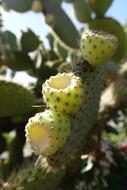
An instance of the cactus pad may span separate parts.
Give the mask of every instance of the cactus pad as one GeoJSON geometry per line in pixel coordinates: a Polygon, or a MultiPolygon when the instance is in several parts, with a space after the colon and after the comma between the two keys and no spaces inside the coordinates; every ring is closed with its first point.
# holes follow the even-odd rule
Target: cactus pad
{"type": "Polygon", "coordinates": [[[45,163],[46,161],[44,159],[42,167],[40,164],[36,165],[36,167],[34,162],[31,162],[23,165],[18,172],[14,172],[8,180],[6,188],[6,190],[15,190],[13,189],[22,190],[56,190],[62,179],[64,175],[64,171],[62,170],[53,170],[49,169],[46,163],[45,163]]]}
{"type": "Polygon", "coordinates": [[[74,12],[77,19],[79,21],[83,23],[85,22],[89,22],[91,19],[91,12],[92,12],[87,1],[79,0],[78,1],[74,1],[73,4],[74,12]]]}
{"type": "Polygon", "coordinates": [[[82,102],[84,98],[84,87],[82,83],[80,78],[75,76],[75,75],[70,73],[70,74],[63,73],[63,74],[60,73],[55,76],[52,77],[43,84],[42,91],[44,99],[48,106],[58,111],[63,112],[70,114],[74,113],[75,112],[79,109],[82,102]]]}
{"type": "Polygon", "coordinates": [[[30,10],[31,5],[33,1],[34,0],[4,0],[3,3],[4,1],[7,5],[8,6],[12,9],[18,12],[21,12],[22,13],[30,10]]]}
{"type": "MultiPolygon", "coordinates": [[[[85,101],[83,101],[78,112],[72,116],[71,115],[71,120],[73,128],[72,129],[68,140],[66,144],[57,152],[55,154],[48,157],[48,162],[52,165],[66,165],[70,167],[69,171],[73,172],[71,171],[72,167],[75,169],[78,164],[81,161],[80,156],[85,153],[85,151],[88,147],[86,145],[91,138],[90,138],[90,134],[93,134],[94,124],[95,124],[98,112],[99,105],[100,95],[102,88],[103,82],[102,78],[105,65],[103,65],[103,66],[91,69],[91,66],[89,70],[85,68],[86,71],[84,71],[80,74],[79,75],[86,86],[85,95],[85,101]]],[[[81,66],[82,66],[86,65],[87,67],[86,63],[84,60],[81,66]]],[[[78,63],[77,67],[80,64],[78,63]]]]}
{"type": "Polygon", "coordinates": [[[23,115],[30,112],[32,109],[32,105],[34,102],[34,96],[31,92],[31,91],[21,85],[10,80],[10,81],[3,78],[1,79],[0,80],[0,117],[13,116],[23,115]]]}
{"type": "Polygon", "coordinates": [[[50,155],[54,153],[61,147],[66,143],[67,139],[70,134],[70,127],[71,129],[70,119],[67,115],[56,112],[50,110],[46,110],[46,111],[37,114],[29,120],[28,124],[26,126],[26,134],[27,140],[31,147],[35,153],[35,154],[40,155],[40,154],[46,156],[46,155],[50,155]]]}
{"type": "Polygon", "coordinates": [[[112,57],[115,52],[117,48],[117,38],[113,35],[106,33],[102,31],[92,30],[88,30],[84,32],[81,39],[81,50],[84,57],[91,65],[96,66],[97,66],[106,62],[112,57]]]}

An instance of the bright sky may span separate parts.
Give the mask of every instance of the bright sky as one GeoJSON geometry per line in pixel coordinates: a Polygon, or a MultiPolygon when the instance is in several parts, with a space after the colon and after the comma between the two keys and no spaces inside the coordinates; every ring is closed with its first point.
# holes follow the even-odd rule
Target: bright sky
{"type": "MultiPolygon", "coordinates": [[[[31,11],[22,14],[11,11],[8,13],[2,11],[3,15],[3,21],[4,19],[3,25],[4,23],[4,28],[13,32],[18,36],[20,35],[21,31],[22,30],[26,30],[26,28],[31,28],[35,33],[40,35],[42,39],[43,39],[49,29],[49,27],[45,24],[43,15],[40,13],[34,13],[31,11]]],[[[107,13],[107,16],[110,16],[116,18],[119,22],[124,23],[127,21],[127,0],[114,0],[114,1],[107,13]]],[[[66,12],[72,19],[74,23],[77,27],[78,27],[82,26],[76,21],[71,4],[69,4],[63,3],[63,7],[66,12]]],[[[21,72],[20,75],[17,75],[16,80],[20,80],[22,77],[23,75],[24,81],[23,83],[26,83],[26,78],[27,78],[28,79],[27,75],[25,78],[25,76],[24,72],[21,72]]]]}

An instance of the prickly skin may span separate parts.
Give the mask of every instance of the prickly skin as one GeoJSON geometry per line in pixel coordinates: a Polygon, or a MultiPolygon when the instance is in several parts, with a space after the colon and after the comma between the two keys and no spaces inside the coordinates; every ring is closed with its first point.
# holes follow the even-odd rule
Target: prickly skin
{"type": "Polygon", "coordinates": [[[80,47],[81,45],[81,50],[82,54],[85,59],[86,60],[93,66],[98,66],[104,63],[105,63],[112,57],[116,50],[118,45],[118,43],[117,39],[114,35],[106,33],[106,32],[94,30],[86,30],[82,35],[81,40],[80,47]]]}
{"type": "Polygon", "coordinates": [[[31,147],[31,148],[36,155],[41,155],[46,156],[54,154],[57,150],[65,144],[70,134],[71,125],[70,121],[70,117],[68,115],[57,112],[50,110],[45,110],[44,112],[38,113],[33,117],[29,119],[28,123],[26,126],[26,138],[31,147]]]}
{"type": "Polygon", "coordinates": [[[80,78],[71,73],[67,74],[68,73],[60,73],[55,76],[51,77],[43,84],[42,88],[42,92],[44,100],[47,104],[47,106],[57,111],[69,114],[72,114],[79,110],[79,109],[84,98],[84,86],[80,78]]]}

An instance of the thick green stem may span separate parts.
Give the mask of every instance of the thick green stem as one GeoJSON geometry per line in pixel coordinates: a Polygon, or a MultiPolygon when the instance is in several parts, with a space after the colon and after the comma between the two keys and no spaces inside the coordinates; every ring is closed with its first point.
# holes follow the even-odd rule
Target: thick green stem
{"type": "MultiPolygon", "coordinates": [[[[63,165],[69,169],[71,164],[72,166],[71,170],[75,170],[75,168],[77,164],[77,160],[81,160],[80,158],[82,154],[84,154],[88,148],[88,144],[86,147],[86,145],[89,141],[87,140],[92,138],[94,127],[97,117],[98,113],[100,96],[102,88],[103,82],[102,78],[103,74],[103,68],[99,68],[95,69],[90,67],[89,65],[87,66],[88,63],[84,62],[82,62],[81,66],[85,66],[86,65],[85,71],[80,72],[79,75],[82,79],[84,83],[84,92],[85,96],[84,97],[84,101],[79,111],[73,116],[72,117],[72,126],[71,134],[67,142],[64,147],[52,156],[48,157],[48,161],[50,165],[57,166],[63,166],[63,165]]],[[[75,71],[78,72],[78,71],[79,70],[75,71]]]]}
{"type": "MultiPolygon", "coordinates": [[[[92,140],[94,133],[94,128],[96,121],[98,113],[100,96],[101,91],[103,82],[102,78],[103,74],[103,68],[98,68],[96,69],[91,67],[87,62],[83,61],[82,63],[78,65],[75,71],[81,78],[84,83],[84,101],[80,109],[76,114],[71,117],[72,125],[71,134],[66,144],[57,152],[53,155],[47,158],[47,163],[48,165],[46,171],[43,163],[42,168],[36,167],[31,166],[31,173],[29,173],[29,167],[25,170],[26,176],[23,173],[22,176],[23,176],[21,181],[19,181],[17,187],[22,187],[23,190],[35,189],[52,190],[56,190],[58,186],[63,179],[63,178],[68,176],[70,177],[74,177],[76,172],[80,170],[81,166],[81,155],[87,153],[91,150],[91,146],[92,140]],[[52,172],[55,168],[56,173],[52,172]],[[53,168],[53,170],[49,170],[48,168],[53,168]],[[46,174],[48,170],[48,178],[46,174]]],[[[21,176],[21,172],[20,175],[21,176]]]]}

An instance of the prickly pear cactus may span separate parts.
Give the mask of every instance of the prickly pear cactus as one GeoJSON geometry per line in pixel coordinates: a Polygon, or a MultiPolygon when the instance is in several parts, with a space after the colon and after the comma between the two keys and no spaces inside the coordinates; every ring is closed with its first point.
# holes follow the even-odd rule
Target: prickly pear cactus
{"type": "Polygon", "coordinates": [[[63,165],[68,166],[73,162],[80,159],[81,154],[83,153],[85,149],[85,145],[87,142],[87,138],[92,132],[94,128],[94,124],[95,124],[98,112],[99,103],[101,90],[102,88],[103,82],[102,78],[103,74],[103,67],[101,68],[95,69],[91,68],[87,62],[85,61],[84,61],[80,64],[84,67],[86,67],[84,71],[79,74],[82,80],[86,87],[84,90],[85,97],[80,108],[75,114],[75,115],[71,117],[72,127],[73,125],[72,130],[69,138],[66,144],[58,152],[53,155],[48,157],[48,160],[50,164],[57,165],[63,165]]]}
{"type": "Polygon", "coordinates": [[[73,4],[74,12],[76,17],[78,21],[83,22],[89,22],[91,19],[91,10],[87,1],[86,0],[82,1],[84,0],[77,0],[79,1],[74,1],[73,4]]]}
{"type": "Polygon", "coordinates": [[[100,95],[103,83],[102,79],[103,73],[103,65],[101,68],[93,69],[86,61],[82,61],[82,63],[78,64],[76,71],[78,76],[80,76],[84,84],[88,87],[84,89],[85,94],[85,98],[80,108],[73,116],[68,116],[70,117],[70,121],[72,125],[69,138],[65,144],[56,152],[45,158],[41,157],[41,166],[35,166],[31,164],[23,169],[20,170],[18,174],[15,179],[15,174],[11,176],[11,177],[8,181],[8,186],[5,188],[8,190],[14,190],[16,187],[17,189],[30,190],[40,189],[47,190],[56,190],[64,178],[64,177],[68,175],[72,175],[79,170],[81,162],[81,155],[87,151],[88,147],[85,146],[88,142],[88,137],[90,140],[94,129],[94,125],[97,117],[100,97],[100,95]],[[82,73],[80,70],[82,65],[82,73]],[[46,168],[45,166],[46,163],[46,168]]]}
{"type": "Polygon", "coordinates": [[[34,102],[34,96],[31,92],[31,91],[21,85],[12,81],[13,80],[9,80],[2,78],[0,80],[0,106],[1,104],[0,113],[0,117],[13,116],[23,115],[29,113],[32,109],[32,105],[34,102]]]}
{"type": "Polygon", "coordinates": [[[16,178],[15,176],[15,173],[13,174],[12,175],[8,181],[8,184],[6,188],[4,189],[12,190],[16,189],[28,190],[56,190],[62,179],[64,175],[64,170],[57,170],[47,167],[47,164],[45,160],[43,163],[43,167],[39,165],[35,166],[35,162],[34,164],[33,162],[27,165],[23,166],[23,168],[16,174],[16,178]],[[26,169],[27,167],[27,171],[26,169]]]}
{"type": "MultiPolygon", "coordinates": [[[[83,89],[83,99],[80,103],[80,108],[77,108],[73,114],[67,113],[62,113],[61,110],[56,111],[55,108],[47,104],[47,106],[51,108],[50,113],[46,117],[45,115],[48,111],[43,112],[35,116],[34,120],[30,120],[26,126],[27,138],[29,142],[35,153],[37,152],[41,155],[44,155],[48,165],[48,167],[56,168],[60,170],[64,168],[66,175],[73,175],[80,168],[81,160],[81,155],[89,151],[88,141],[91,145],[90,139],[92,139],[94,128],[98,114],[100,97],[103,84],[103,80],[104,65],[102,64],[98,67],[92,67],[87,61],[83,60],[81,62],[76,64],[74,69],[75,77],[71,82],[76,79],[80,79],[80,81],[83,86],[82,91],[83,89]],[[58,116],[58,114],[63,114],[62,119],[65,117],[64,115],[68,114],[68,121],[72,124],[68,126],[65,121],[64,124],[66,126],[61,126],[64,130],[67,126],[71,129],[69,133],[68,139],[62,144],[57,142],[56,136],[60,135],[65,136],[65,133],[58,132],[59,130],[55,130],[53,136],[51,129],[53,126],[57,129],[57,126],[59,129],[60,122],[57,121],[57,117],[53,117],[56,115],[51,115],[56,112],[58,116]],[[50,123],[54,120],[56,126],[50,123]],[[53,149],[50,145],[50,143],[53,143],[53,149]],[[47,154],[43,154],[43,150],[45,152],[47,150],[47,154]],[[54,145],[57,147],[57,149],[54,149],[54,145]],[[46,147],[48,142],[48,148],[46,147]]],[[[47,98],[49,92],[50,96],[52,92],[50,88],[53,90],[54,94],[58,91],[64,91],[64,98],[69,105],[70,101],[65,95],[66,93],[66,88],[71,90],[70,86],[63,83],[63,81],[66,82],[66,80],[62,80],[58,79],[53,84],[51,80],[47,80],[48,86],[51,82],[50,87],[42,87],[47,88],[46,95],[44,90],[42,91],[47,98]]],[[[92,39],[96,43],[101,40],[99,38],[92,39]]],[[[109,43],[109,38],[105,38],[105,43],[109,43]]],[[[57,94],[54,100],[52,96],[50,101],[56,101],[57,94]]],[[[48,187],[43,188],[47,190],[52,188],[48,187]]],[[[60,178],[62,181],[63,176],[60,174],[60,178]]],[[[109,52],[109,57],[113,56],[109,52]]],[[[28,186],[24,184],[24,189],[28,186]]],[[[88,47],[89,49],[89,44],[85,43],[88,47]]],[[[71,86],[74,86],[73,82],[71,86]]],[[[59,93],[59,99],[61,97],[59,93]]],[[[68,83],[70,84],[70,79],[68,83]]],[[[61,118],[61,123],[63,122],[61,118]]]]}
{"type": "Polygon", "coordinates": [[[61,5],[61,1],[55,0],[54,1],[50,0],[41,0],[43,8],[43,12],[45,16],[46,22],[51,28],[52,29],[52,33],[56,40],[63,46],[71,51],[71,50],[74,51],[78,50],[79,46],[78,42],[79,38],[79,34],[74,25],[69,18],[62,8],[61,5]],[[64,29],[63,25],[63,23],[66,27],[64,29]],[[69,35],[70,32],[71,35],[69,35]],[[68,32],[69,30],[69,33],[68,32]]]}
{"type": "MultiPolygon", "coordinates": [[[[103,74],[105,71],[106,63],[111,59],[119,62],[124,55],[126,46],[125,34],[120,24],[113,19],[104,17],[113,0],[59,0],[2,0],[3,7],[6,11],[13,10],[22,13],[30,10],[42,13],[45,19],[46,25],[47,23],[51,30],[49,41],[50,49],[46,49],[38,37],[31,31],[22,33],[20,48],[15,35],[9,31],[1,32],[1,42],[4,50],[0,55],[2,59],[5,57],[5,62],[1,64],[8,67],[14,71],[25,71],[33,76],[37,78],[37,86],[34,91],[40,104],[41,99],[41,88],[37,89],[50,75],[55,75],[59,69],[56,65],[70,61],[74,63],[78,55],[82,57],[76,65],[72,65],[73,70],[71,76],[65,73],[50,77],[43,85],[42,93],[45,104],[46,110],[37,114],[29,119],[24,132],[23,127],[25,127],[24,121],[20,123],[15,122],[15,118],[21,117],[26,119],[31,112],[34,101],[34,96],[29,90],[11,81],[6,81],[0,80],[0,120],[5,117],[15,123],[15,137],[10,144],[9,157],[7,164],[12,170],[7,170],[8,175],[4,177],[5,180],[13,169],[16,169],[23,162],[23,148],[25,140],[25,133],[26,131],[26,138],[31,148],[36,155],[40,157],[40,165],[32,163],[25,165],[17,172],[12,175],[3,186],[4,190],[58,190],[61,184],[65,186],[69,176],[74,178],[81,168],[82,163],[81,159],[82,155],[90,153],[93,147],[93,139],[98,141],[99,134],[95,134],[95,128],[98,115],[100,98],[103,85],[103,74]],[[84,23],[88,22],[88,28],[92,30],[87,33],[83,34],[81,44],[79,42],[79,33],[72,21],[63,9],[63,2],[67,2],[72,4],[77,20],[84,23]],[[33,51],[37,53],[33,59],[29,53],[33,51]],[[39,97],[37,91],[39,90],[39,97]],[[109,32],[110,34],[104,33],[109,32]]],[[[124,88],[126,81],[121,80],[114,88],[113,94],[118,94],[116,101],[118,102],[121,97],[126,99],[124,88]],[[123,92],[121,95],[121,89],[123,92]]],[[[5,148],[6,145],[3,138],[0,139],[5,148]]],[[[75,189],[67,187],[61,189],[75,189]]],[[[1,187],[1,179],[0,181],[0,189],[1,187]]],[[[28,159],[24,158],[25,162],[28,159]]]]}
{"type": "Polygon", "coordinates": [[[25,12],[29,10],[30,10],[33,0],[25,0],[27,1],[21,0],[5,0],[2,2],[5,2],[7,6],[8,6],[12,9],[14,10],[23,13],[21,12],[25,12]]]}

